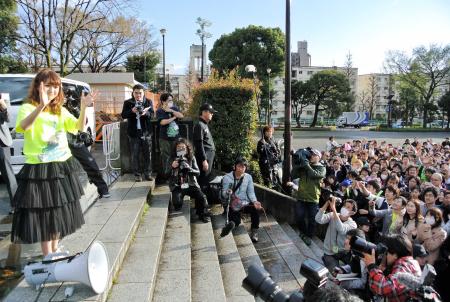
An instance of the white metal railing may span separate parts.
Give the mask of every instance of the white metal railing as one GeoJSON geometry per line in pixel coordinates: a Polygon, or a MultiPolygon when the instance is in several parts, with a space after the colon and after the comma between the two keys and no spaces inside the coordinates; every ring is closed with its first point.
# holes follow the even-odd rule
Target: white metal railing
{"type": "Polygon", "coordinates": [[[119,170],[122,168],[113,167],[112,162],[120,158],[120,122],[113,123],[107,124],[102,127],[103,152],[105,159],[105,166],[99,170],[105,170],[109,171],[114,170],[119,170]]]}

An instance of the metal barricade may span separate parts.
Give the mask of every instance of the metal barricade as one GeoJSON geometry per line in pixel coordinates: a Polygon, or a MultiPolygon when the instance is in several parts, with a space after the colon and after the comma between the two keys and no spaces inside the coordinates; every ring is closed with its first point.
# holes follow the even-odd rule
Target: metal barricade
{"type": "Polygon", "coordinates": [[[122,168],[113,167],[112,162],[120,159],[120,122],[114,122],[116,123],[107,124],[102,127],[103,151],[104,156],[105,154],[105,167],[99,169],[104,170],[110,171],[119,170],[122,168]]]}

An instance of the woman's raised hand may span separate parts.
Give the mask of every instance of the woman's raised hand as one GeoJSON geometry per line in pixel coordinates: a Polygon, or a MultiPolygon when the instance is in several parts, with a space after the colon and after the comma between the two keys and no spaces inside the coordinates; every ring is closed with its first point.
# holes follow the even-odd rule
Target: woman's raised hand
{"type": "Polygon", "coordinates": [[[39,86],[39,90],[40,104],[45,108],[50,102],[47,92],[45,89],[45,87],[44,82],[41,82],[39,86]]]}

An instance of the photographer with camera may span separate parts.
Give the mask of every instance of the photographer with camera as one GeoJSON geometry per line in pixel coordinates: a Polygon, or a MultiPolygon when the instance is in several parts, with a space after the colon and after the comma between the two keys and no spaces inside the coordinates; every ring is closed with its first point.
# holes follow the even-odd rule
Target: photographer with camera
{"type": "Polygon", "coordinates": [[[145,180],[154,180],[151,176],[152,172],[151,160],[152,138],[152,130],[151,119],[154,114],[153,104],[151,100],[146,100],[144,93],[144,87],[138,84],[133,87],[132,98],[125,100],[121,114],[122,118],[127,119],[128,123],[127,133],[129,139],[131,155],[131,163],[135,179],[138,182],[142,181],[141,171],[144,173],[145,180]],[[143,162],[140,162],[140,157],[141,151],[143,156],[143,162]]]}
{"type": "Polygon", "coordinates": [[[245,173],[248,166],[248,161],[244,158],[240,157],[235,160],[233,171],[224,176],[222,182],[222,190],[221,195],[224,200],[229,200],[229,209],[227,214],[229,221],[222,230],[220,237],[225,237],[231,232],[234,227],[238,226],[241,222],[241,212],[251,214],[251,232],[250,237],[253,242],[258,242],[258,232],[260,219],[258,211],[261,207],[261,203],[257,199],[254,190],[254,186],[252,177],[249,173],[245,173]]]}
{"type": "MultiPolygon", "coordinates": [[[[101,172],[95,159],[89,150],[88,147],[92,145],[94,141],[90,133],[79,131],[76,135],[68,132],[67,137],[69,147],[72,154],[80,163],[87,174],[89,181],[95,185],[100,198],[108,198],[111,196],[109,192],[108,186],[104,180],[101,172]]],[[[80,108],[79,106],[81,95],[77,93],[74,89],[66,89],[64,92],[66,98],[63,106],[73,115],[78,118],[80,114],[80,108]]],[[[83,91],[82,94],[87,96],[87,91],[83,91]]]]}
{"type": "Polygon", "coordinates": [[[273,139],[273,135],[274,129],[272,126],[268,125],[263,127],[263,137],[259,140],[257,145],[258,161],[261,173],[264,181],[264,185],[268,187],[274,185],[272,178],[272,172],[276,167],[277,164],[281,163],[281,152],[277,144],[273,139]]]}
{"type": "Polygon", "coordinates": [[[400,282],[395,275],[401,273],[405,273],[409,274],[413,277],[421,277],[421,270],[419,264],[412,256],[412,245],[409,239],[400,234],[384,236],[383,243],[387,248],[387,252],[385,256],[385,260],[379,265],[376,264],[376,259],[375,250],[373,249],[371,254],[365,252],[363,260],[369,272],[368,283],[369,281],[369,287],[373,294],[378,295],[384,298],[388,301],[407,301],[411,298],[419,299],[418,293],[400,282]]]}
{"type": "Polygon", "coordinates": [[[179,138],[175,143],[173,147],[170,159],[171,165],[170,171],[166,171],[166,173],[171,175],[169,183],[169,187],[173,197],[171,199],[175,210],[180,210],[182,206],[184,196],[187,195],[195,199],[195,203],[196,213],[201,221],[205,223],[209,222],[209,217],[206,210],[207,204],[206,197],[202,192],[196,178],[200,173],[195,157],[193,155],[192,148],[188,142],[183,138],[179,138]]]}
{"type": "Polygon", "coordinates": [[[351,217],[357,211],[356,207],[356,203],[354,200],[348,199],[344,201],[339,213],[337,212],[336,205],[336,197],[331,195],[322,208],[317,213],[314,220],[319,224],[328,224],[326,235],[324,241],[324,255],[322,258],[323,262],[330,272],[333,272],[335,268],[339,265],[339,260],[342,260],[345,256],[344,244],[346,237],[347,231],[358,228],[356,224],[351,217]],[[324,212],[329,208],[329,214],[324,212]]]}
{"type": "Polygon", "coordinates": [[[292,179],[299,178],[298,190],[295,195],[296,201],[296,215],[301,237],[304,242],[309,246],[311,243],[311,238],[314,234],[315,230],[315,218],[318,211],[321,191],[321,180],[325,177],[326,171],[325,167],[320,162],[321,156],[321,152],[315,149],[308,148],[298,150],[295,154],[295,165],[292,172],[292,179]]]}
{"type": "MultiPolygon", "coordinates": [[[[173,100],[173,96],[169,93],[163,93],[160,97],[160,107],[156,112],[156,117],[158,122],[159,128],[159,145],[162,168],[162,172],[167,171],[170,165],[169,159],[173,144],[180,136],[179,134],[180,130],[177,121],[185,116],[179,111],[178,107],[174,105],[173,100]]],[[[167,175],[158,175],[158,178],[165,181],[167,175]]]]}

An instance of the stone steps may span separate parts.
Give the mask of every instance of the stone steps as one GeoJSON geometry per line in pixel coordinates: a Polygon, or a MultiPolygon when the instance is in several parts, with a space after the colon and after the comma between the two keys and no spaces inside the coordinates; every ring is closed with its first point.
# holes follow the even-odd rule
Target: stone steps
{"type": "MultiPolygon", "coordinates": [[[[221,231],[225,224],[225,218],[222,214],[223,209],[219,204],[212,207],[211,211],[214,215],[212,217],[212,225],[214,232],[215,243],[217,250],[225,293],[226,297],[226,301],[253,302],[255,301],[254,297],[242,288],[242,281],[246,276],[246,272],[239,252],[235,240],[235,236],[231,235],[221,238],[220,235],[221,231]]],[[[250,240],[247,234],[245,234],[249,240],[250,240]]]]}
{"type": "MultiPolygon", "coordinates": [[[[107,288],[104,293],[97,295],[87,286],[79,283],[67,282],[62,282],[47,284],[43,288],[37,301],[60,301],[64,299],[64,291],[69,285],[74,287],[74,294],[69,300],[74,301],[106,301],[108,293],[117,274],[132,240],[133,235],[136,231],[146,202],[150,191],[154,186],[154,182],[147,182],[135,183],[132,175],[125,175],[110,188],[111,195],[110,199],[102,199],[91,206],[85,215],[85,225],[78,231],[63,239],[61,243],[71,254],[86,250],[95,239],[102,242],[107,250],[109,261],[109,276],[107,288]]],[[[22,280],[14,290],[6,297],[5,301],[19,302],[35,301],[39,293],[22,280]]]]}
{"type": "Polygon", "coordinates": [[[108,298],[108,302],[137,301],[151,301],[153,296],[164,237],[166,228],[170,193],[167,186],[162,186],[153,191],[151,202],[147,212],[142,216],[141,221],[132,243],[128,251],[118,276],[115,281],[108,298]]]}
{"type": "MultiPolygon", "coordinates": [[[[221,274],[221,266],[219,263],[220,247],[216,246],[215,235],[211,223],[206,223],[196,220],[191,223],[192,254],[191,254],[192,276],[192,302],[212,301],[223,302],[228,300],[226,297],[224,286],[223,274],[221,274]]],[[[191,210],[191,217],[196,217],[193,207],[191,210]]]]}
{"type": "Polygon", "coordinates": [[[159,261],[158,270],[152,301],[157,302],[164,302],[162,301],[174,302],[178,301],[183,302],[187,302],[192,301],[191,282],[191,235],[190,212],[190,204],[185,201],[180,211],[174,211],[169,214],[163,243],[161,256],[159,261]]]}

